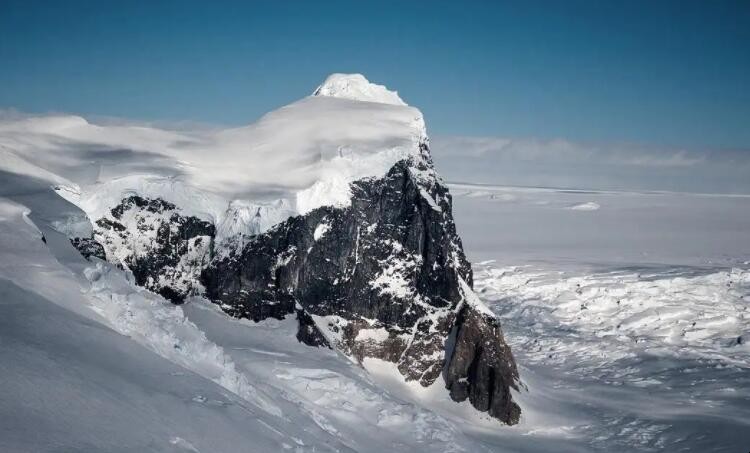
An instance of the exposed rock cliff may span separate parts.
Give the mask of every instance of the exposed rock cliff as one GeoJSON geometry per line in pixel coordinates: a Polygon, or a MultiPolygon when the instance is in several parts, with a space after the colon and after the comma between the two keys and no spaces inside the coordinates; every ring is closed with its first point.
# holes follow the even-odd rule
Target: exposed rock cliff
{"type": "Polygon", "coordinates": [[[70,239],[71,243],[80,253],[83,257],[89,260],[92,256],[106,261],[106,253],[103,246],[92,237],[88,238],[75,237],[70,239]]]}
{"type": "Polygon", "coordinates": [[[517,423],[520,410],[511,398],[510,387],[515,387],[518,376],[513,358],[494,317],[477,309],[470,287],[472,276],[451,216],[451,197],[434,172],[425,145],[422,158],[399,162],[381,179],[369,179],[352,183],[352,204],[345,208],[323,207],[285,221],[269,231],[251,239],[244,248],[212,262],[201,274],[206,294],[231,315],[256,320],[272,317],[281,318],[296,312],[300,323],[298,339],[312,345],[330,345],[359,360],[372,357],[395,363],[405,378],[429,387],[445,371],[446,385],[455,401],[469,400],[477,408],[507,423],[517,423]],[[453,330],[455,341],[446,360],[446,344],[453,330]]]}
{"type": "Polygon", "coordinates": [[[510,349],[505,342],[498,322],[494,317],[488,316],[468,306],[464,306],[460,310],[454,325],[453,344],[445,366],[444,378],[452,400],[463,401],[468,399],[475,408],[481,411],[486,411],[492,416],[511,424],[518,423],[521,409],[512,399],[509,388],[517,389],[518,372],[510,349]]]}
{"type": "Polygon", "coordinates": [[[179,207],[160,199],[146,199],[135,195],[124,199],[104,217],[97,220],[94,226],[94,239],[103,246],[107,259],[132,272],[138,284],[158,293],[175,303],[181,303],[187,295],[200,292],[199,274],[210,260],[215,229],[212,224],[194,217],[181,215],[179,207]]]}

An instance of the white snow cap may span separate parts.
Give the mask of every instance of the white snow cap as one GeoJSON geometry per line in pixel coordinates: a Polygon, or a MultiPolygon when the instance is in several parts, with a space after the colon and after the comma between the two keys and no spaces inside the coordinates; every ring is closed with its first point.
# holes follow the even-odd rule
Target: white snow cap
{"type": "Polygon", "coordinates": [[[180,206],[185,214],[214,222],[222,232],[256,234],[291,215],[304,214],[321,206],[347,206],[351,199],[349,183],[368,177],[382,177],[398,161],[422,155],[420,145],[428,139],[423,116],[419,110],[404,103],[395,92],[369,82],[361,75],[333,74],[311,95],[267,114],[253,124],[229,129],[169,130],[129,124],[93,124],[78,116],[49,116],[0,119],[0,169],[39,175],[66,189],[65,193],[93,219],[98,219],[123,198],[135,194],[151,198],[158,197],[180,206]]]}
{"type": "Polygon", "coordinates": [[[327,96],[353,100],[405,106],[407,105],[399,96],[397,92],[389,90],[384,86],[369,82],[362,74],[344,74],[336,73],[331,75],[313,93],[314,96],[327,96]]]}

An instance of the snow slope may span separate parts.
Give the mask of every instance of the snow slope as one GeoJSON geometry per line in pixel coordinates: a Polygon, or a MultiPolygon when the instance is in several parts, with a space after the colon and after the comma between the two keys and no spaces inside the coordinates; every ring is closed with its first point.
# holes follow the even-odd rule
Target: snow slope
{"type": "Polygon", "coordinates": [[[162,358],[128,338],[20,287],[5,279],[0,279],[0,355],[3,361],[0,379],[0,452],[86,451],[109,452],[140,451],[191,452],[201,451],[234,452],[244,445],[252,445],[259,451],[335,451],[336,445],[325,433],[311,434],[289,422],[263,413],[243,399],[208,380],[162,358]]]}

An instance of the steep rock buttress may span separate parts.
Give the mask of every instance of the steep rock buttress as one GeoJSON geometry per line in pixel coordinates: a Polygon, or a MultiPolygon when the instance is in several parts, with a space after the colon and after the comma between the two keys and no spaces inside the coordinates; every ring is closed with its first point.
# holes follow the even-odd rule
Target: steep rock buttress
{"type": "Polygon", "coordinates": [[[510,424],[518,422],[520,409],[512,399],[510,388],[515,388],[518,377],[515,362],[495,318],[471,303],[471,268],[465,257],[452,217],[451,197],[432,169],[427,148],[423,146],[423,158],[398,162],[383,178],[358,181],[351,185],[352,205],[345,208],[324,207],[290,219],[251,240],[241,251],[213,261],[201,274],[207,295],[231,315],[255,320],[296,314],[301,323],[298,338],[312,345],[330,345],[359,360],[371,357],[395,363],[406,380],[415,380],[424,386],[430,386],[442,375],[453,399],[457,401],[469,400],[474,407],[510,424]],[[446,358],[446,347],[452,333],[456,338],[446,358]]]}

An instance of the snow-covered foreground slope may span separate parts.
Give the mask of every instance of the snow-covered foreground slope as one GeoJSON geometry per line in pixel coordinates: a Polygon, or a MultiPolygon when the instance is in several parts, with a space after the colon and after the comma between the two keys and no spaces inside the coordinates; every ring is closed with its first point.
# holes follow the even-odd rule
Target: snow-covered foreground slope
{"type": "Polygon", "coordinates": [[[529,430],[530,437],[557,439],[558,451],[744,451],[750,443],[750,248],[750,197],[686,194],[601,192],[462,185],[452,185],[457,224],[470,258],[488,260],[475,265],[475,290],[500,317],[530,391],[519,398],[527,416],[520,428],[529,430]],[[575,208],[596,205],[598,209],[575,208]]]}
{"type": "Polygon", "coordinates": [[[4,279],[0,283],[0,304],[3,315],[0,321],[0,354],[3,364],[0,374],[0,450],[6,452],[77,451],[119,452],[124,451],[157,451],[180,452],[211,451],[233,452],[251,444],[259,451],[279,451],[288,450],[317,451],[334,450],[336,443],[323,432],[311,435],[288,421],[269,416],[247,401],[204,378],[168,361],[102,325],[63,308],[4,279]]]}

